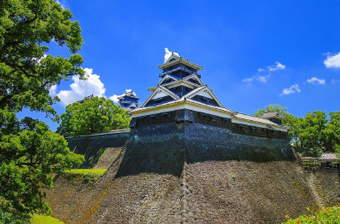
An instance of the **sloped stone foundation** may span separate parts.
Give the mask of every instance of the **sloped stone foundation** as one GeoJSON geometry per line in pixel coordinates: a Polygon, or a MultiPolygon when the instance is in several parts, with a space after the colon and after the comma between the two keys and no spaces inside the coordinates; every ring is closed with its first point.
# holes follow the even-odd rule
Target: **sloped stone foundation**
{"type": "Polygon", "coordinates": [[[94,184],[78,183],[72,183],[62,178],[56,180],[56,187],[48,192],[48,200],[51,204],[54,216],[68,223],[277,223],[285,220],[285,215],[295,217],[307,212],[306,208],[317,209],[318,205],[308,185],[305,172],[296,160],[287,140],[243,135],[234,133],[227,129],[192,123],[167,123],[142,126],[131,130],[129,137],[117,158],[101,180],[94,184]]]}

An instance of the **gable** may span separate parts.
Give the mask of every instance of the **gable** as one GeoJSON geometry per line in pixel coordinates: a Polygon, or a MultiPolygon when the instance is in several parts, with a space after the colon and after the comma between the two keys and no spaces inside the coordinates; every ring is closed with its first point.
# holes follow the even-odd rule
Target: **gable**
{"type": "Polygon", "coordinates": [[[154,98],[150,100],[146,103],[144,107],[155,106],[170,102],[175,100],[175,99],[168,95],[166,95],[166,96],[158,98],[154,98]]]}
{"type": "Polygon", "coordinates": [[[205,86],[205,87],[202,88],[202,87],[196,91],[192,91],[194,92],[188,94],[187,98],[197,101],[214,106],[223,107],[219,100],[217,98],[209,88],[205,86]]]}
{"type": "Polygon", "coordinates": [[[160,101],[163,102],[165,101],[161,99],[166,99],[167,103],[168,102],[171,100],[175,100],[179,99],[179,97],[165,88],[161,86],[158,86],[157,88],[148,98],[142,105],[141,107],[146,107],[144,106],[152,104],[152,102],[156,102],[160,101]]]}
{"type": "Polygon", "coordinates": [[[165,63],[169,63],[174,61],[180,58],[180,57],[177,53],[173,53],[173,51],[170,57],[169,57],[165,63]]]}
{"type": "Polygon", "coordinates": [[[165,93],[162,91],[159,92],[158,92],[150,99],[155,99],[163,97],[169,95],[165,93]]]}
{"type": "Polygon", "coordinates": [[[165,76],[159,81],[158,85],[163,85],[176,81],[177,79],[171,76],[167,75],[165,76]]]}
{"type": "Polygon", "coordinates": [[[194,84],[199,85],[203,85],[202,81],[200,79],[196,74],[192,74],[192,75],[186,77],[183,79],[194,84]]]}
{"type": "Polygon", "coordinates": [[[201,92],[197,93],[197,95],[212,99],[214,98],[207,92],[205,91],[199,91],[201,92]]]}
{"type": "Polygon", "coordinates": [[[168,77],[164,79],[160,84],[161,85],[169,84],[170,83],[176,81],[176,79],[171,77],[168,77]]]}
{"type": "Polygon", "coordinates": [[[169,89],[174,87],[181,86],[185,86],[192,89],[200,87],[199,85],[192,83],[182,79],[175,81],[167,84],[163,86],[169,89]]]}

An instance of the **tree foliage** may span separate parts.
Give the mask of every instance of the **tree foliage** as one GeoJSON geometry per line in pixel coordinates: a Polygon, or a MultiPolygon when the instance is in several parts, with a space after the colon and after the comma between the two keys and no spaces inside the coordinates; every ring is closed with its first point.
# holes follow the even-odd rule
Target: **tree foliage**
{"type": "Polygon", "coordinates": [[[70,136],[75,136],[108,131],[116,129],[123,129],[129,127],[130,118],[128,113],[123,109],[118,106],[114,105],[113,101],[106,99],[103,97],[93,97],[92,99],[88,99],[81,103],[77,102],[69,105],[66,108],[66,112],[61,115],[61,121],[60,125],[57,129],[57,132],[63,135],[70,136]]]}
{"type": "Polygon", "coordinates": [[[291,138],[294,145],[308,155],[313,156],[318,156],[326,151],[331,152],[340,152],[340,111],[336,112],[330,112],[328,117],[325,112],[319,111],[314,111],[307,113],[304,117],[298,118],[287,112],[287,108],[279,105],[273,104],[275,105],[268,105],[264,110],[260,109],[256,111],[255,116],[262,116],[264,112],[277,111],[284,115],[286,118],[282,123],[292,128],[288,132],[291,138]]]}
{"type": "Polygon", "coordinates": [[[70,152],[66,140],[58,134],[51,132],[46,124],[30,118],[26,118],[15,124],[18,131],[7,135],[3,135],[0,144],[1,151],[0,158],[0,173],[1,207],[14,216],[23,220],[29,219],[31,211],[42,212],[48,212],[48,204],[42,200],[46,194],[39,189],[53,187],[52,173],[58,173],[68,169],[72,168],[74,164],[81,164],[83,161],[83,157],[70,152]]]}
{"type": "Polygon", "coordinates": [[[259,109],[255,112],[255,116],[257,117],[261,117],[265,112],[278,112],[283,115],[286,116],[290,116],[291,114],[287,112],[287,107],[282,107],[281,105],[275,104],[270,104],[265,107],[265,109],[259,109]]]}
{"type": "Polygon", "coordinates": [[[54,120],[58,120],[58,116],[51,105],[60,99],[49,96],[49,90],[51,86],[59,84],[61,80],[67,80],[70,75],[78,75],[83,78],[84,72],[80,66],[83,60],[79,54],[74,54],[82,45],[81,31],[78,22],[71,22],[72,15],[69,10],[63,10],[60,5],[53,0],[0,0],[0,128],[0,223],[25,223],[29,221],[30,215],[34,212],[48,212],[48,205],[42,200],[45,195],[40,189],[52,187],[52,173],[60,172],[82,162],[84,157],[70,152],[63,137],[50,131],[47,125],[31,118],[25,118],[19,122],[15,114],[25,108],[35,111],[41,111],[54,120]],[[58,56],[46,55],[49,49],[47,45],[52,41],[61,46],[67,45],[72,55],[68,58],[58,56]]]}
{"type": "Polygon", "coordinates": [[[75,53],[82,46],[81,30],[78,22],[71,22],[72,14],[68,9],[62,10],[61,6],[53,0],[0,0],[0,72],[1,76],[0,85],[0,109],[6,106],[10,109],[18,111],[24,107],[28,107],[32,110],[45,111],[55,116],[55,112],[51,106],[58,98],[51,98],[49,95],[49,90],[52,85],[59,84],[62,79],[67,80],[69,75],[78,74],[83,75],[84,73],[80,66],[83,61],[82,57],[78,54],[74,54],[67,58],[56,56],[46,55],[49,49],[44,43],[55,42],[61,46],[65,45],[69,48],[71,53],[75,53]]]}

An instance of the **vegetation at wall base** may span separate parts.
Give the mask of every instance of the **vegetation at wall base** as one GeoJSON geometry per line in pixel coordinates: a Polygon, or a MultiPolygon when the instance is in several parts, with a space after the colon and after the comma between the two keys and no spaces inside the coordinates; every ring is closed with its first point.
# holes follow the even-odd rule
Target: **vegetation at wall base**
{"type": "Polygon", "coordinates": [[[315,167],[319,166],[320,168],[321,164],[320,162],[303,162],[303,165],[309,167],[315,167]]]}
{"type": "Polygon", "coordinates": [[[336,207],[322,208],[320,211],[313,215],[302,215],[296,219],[291,219],[283,223],[284,224],[332,224],[338,224],[340,221],[340,207],[338,206],[334,206],[336,207]]]}
{"type": "Polygon", "coordinates": [[[65,223],[55,218],[49,216],[39,215],[35,214],[32,219],[31,222],[31,224],[63,224],[65,223]]]}
{"type": "Polygon", "coordinates": [[[93,183],[103,176],[106,171],[106,169],[72,169],[68,171],[66,171],[65,176],[68,177],[72,178],[75,177],[79,177],[84,178],[85,181],[89,183],[93,183]]]}
{"type": "Polygon", "coordinates": [[[72,169],[68,171],[65,172],[68,173],[75,173],[84,175],[93,174],[101,175],[101,176],[105,173],[107,169],[72,169]]]}
{"type": "Polygon", "coordinates": [[[49,93],[50,88],[74,75],[84,78],[84,70],[80,67],[83,61],[82,56],[76,53],[83,44],[80,27],[77,21],[71,21],[73,14],[67,9],[63,9],[55,0],[0,0],[0,128],[0,223],[29,223],[33,213],[50,213],[49,206],[44,200],[45,194],[41,189],[53,187],[53,174],[63,172],[84,161],[84,157],[71,152],[64,138],[58,134],[51,132],[46,124],[38,120],[26,117],[19,121],[15,114],[25,109],[43,113],[53,121],[57,121],[60,119],[51,105],[60,99],[56,96],[52,97],[49,93]],[[68,58],[48,54],[49,49],[48,45],[52,40],[60,46],[66,46],[72,55],[68,58]]]}

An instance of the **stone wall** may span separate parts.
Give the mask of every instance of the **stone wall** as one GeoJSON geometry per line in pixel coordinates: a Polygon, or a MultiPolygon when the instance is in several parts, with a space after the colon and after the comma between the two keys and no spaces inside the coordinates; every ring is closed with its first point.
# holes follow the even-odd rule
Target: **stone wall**
{"type": "Polygon", "coordinates": [[[182,176],[183,180],[184,202],[183,219],[189,223],[199,222],[222,223],[277,223],[285,220],[285,214],[294,217],[307,212],[306,208],[318,208],[316,201],[308,185],[304,171],[297,161],[287,140],[258,137],[236,134],[229,130],[198,124],[184,124],[185,136],[185,162],[182,176]]]}
{"type": "MultiPolygon", "coordinates": [[[[125,129],[123,130],[118,130],[110,132],[105,133],[88,135],[76,137],[70,137],[66,138],[69,145],[70,150],[78,154],[81,154],[85,156],[85,161],[81,168],[91,168],[95,166],[100,158],[109,148],[108,152],[113,155],[118,155],[114,152],[120,151],[120,148],[124,146],[129,136],[130,129],[125,129]]],[[[111,162],[106,168],[111,165],[114,158],[106,158],[110,161],[102,161],[105,163],[111,162]]]]}
{"type": "Polygon", "coordinates": [[[338,205],[340,202],[340,174],[338,169],[332,169],[328,169],[310,170],[311,169],[305,170],[307,176],[307,180],[310,187],[318,202],[321,206],[328,207],[338,205]]]}
{"type": "MultiPolygon", "coordinates": [[[[61,177],[55,183],[55,189],[48,191],[48,200],[51,204],[54,216],[67,223],[277,223],[285,220],[285,214],[294,217],[308,212],[305,208],[318,209],[318,201],[309,186],[305,172],[296,160],[287,140],[242,135],[234,133],[230,130],[196,123],[166,123],[168,124],[147,125],[132,129],[125,145],[120,148],[119,154],[101,180],[93,185],[81,182],[74,183],[61,177]]],[[[80,146],[93,147],[92,152],[99,148],[122,144],[125,134],[113,144],[114,136],[72,139],[70,143],[71,147],[81,153],[80,146]]]]}
{"type": "Polygon", "coordinates": [[[47,192],[48,197],[47,200],[51,205],[54,216],[67,223],[180,223],[182,219],[182,204],[181,175],[184,161],[183,156],[184,149],[183,130],[175,124],[171,125],[149,126],[137,130],[133,130],[126,144],[119,156],[105,174],[102,179],[93,185],[82,182],[77,182],[76,184],[61,177],[55,181],[55,188],[47,192]]]}

